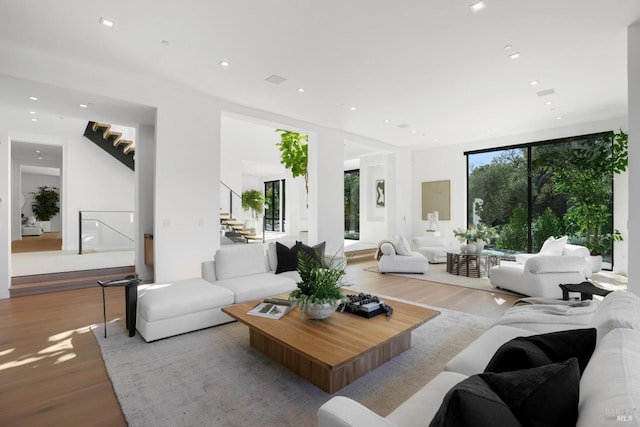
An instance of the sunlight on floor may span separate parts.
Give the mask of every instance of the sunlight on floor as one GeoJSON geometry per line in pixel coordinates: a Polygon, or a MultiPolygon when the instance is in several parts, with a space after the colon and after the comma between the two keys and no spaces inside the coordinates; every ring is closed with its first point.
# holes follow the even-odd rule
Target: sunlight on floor
{"type": "Polygon", "coordinates": [[[91,327],[87,326],[73,330],[65,331],[48,337],[48,342],[53,343],[34,353],[29,353],[16,357],[17,348],[13,348],[0,351],[0,371],[8,369],[16,368],[32,364],[34,368],[40,367],[40,362],[50,359],[52,364],[59,364],[76,358],[72,341],[75,334],[81,334],[89,332],[91,327]],[[14,359],[4,362],[1,359],[8,356],[14,359]]]}

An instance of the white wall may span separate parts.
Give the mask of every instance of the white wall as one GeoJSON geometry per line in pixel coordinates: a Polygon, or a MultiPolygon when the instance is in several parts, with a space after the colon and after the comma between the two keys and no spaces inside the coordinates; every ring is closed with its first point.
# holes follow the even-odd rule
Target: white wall
{"type": "MultiPolygon", "coordinates": [[[[414,235],[426,235],[427,221],[421,220],[421,183],[426,181],[451,180],[451,221],[439,220],[438,229],[453,248],[460,243],[453,237],[453,230],[459,227],[466,227],[466,162],[465,151],[477,150],[552,139],[628,128],[626,117],[603,121],[552,129],[540,133],[524,134],[506,138],[487,139],[473,143],[413,152],[411,165],[413,186],[412,193],[412,211],[414,218],[412,231],[414,235]]],[[[627,172],[615,177],[614,227],[620,230],[626,240],[615,245],[614,271],[626,274],[626,264],[629,241],[627,237],[627,216],[629,199],[628,192],[624,191],[628,181],[627,172]]]]}
{"type": "Polygon", "coordinates": [[[6,124],[0,122],[0,299],[4,299],[9,298],[9,288],[11,273],[11,213],[11,165],[10,144],[9,131],[3,127],[6,124]]]}
{"type": "MultiPolygon", "coordinates": [[[[628,28],[628,79],[629,127],[629,182],[640,182],[640,80],[637,76],[640,76],[640,20],[628,28]]],[[[640,278],[640,263],[636,262],[640,259],[640,210],[640,198],[630,196],[628,214],[629,248],[628,259],[636,261],[629,263],[628,280],[628,289],[640,296],[640,281],[635,279],[640,278]]]]}
{"type": "MultiPolygon", "coordinates": [[[[63,149],[63,199],[62,214],[64,223],[63,230],[63,250],[77,251],[79,244],[78,211],[134,211],[135,175],[132,171],[93,143],[81,136],[66,139],[63,149]]],[[[83,132],[84,126],[78,130],[80,136],[83,132]]]]}

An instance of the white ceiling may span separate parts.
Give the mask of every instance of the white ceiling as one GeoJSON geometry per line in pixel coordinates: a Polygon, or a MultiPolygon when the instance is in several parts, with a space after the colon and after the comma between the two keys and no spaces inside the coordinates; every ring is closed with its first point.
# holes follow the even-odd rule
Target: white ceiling
{"type": "MultiPolygon", "coordinates": [[[[531,132],[623,116],[627,116],[626,28],[640,17],[640,0],[486,0],[487,9],[474,15],[468,7],[473,0],[269,0],[190,0],[184,1],[134,0],[60,0],[3,0],[0,9],[0,43],[43,51],[106,67],[118,67],[161,76],[237,103],[344,130],[395,145],[412,148],[451,144],[531,132]],[[278,86],[264,80],[274,73],[288,79],[278,86]],[[101,16],[115,20],[114,28],[106,28],[98,23],[101,16]],[[541,97],[536,92],[554,88],[555,94],[541,97]],[[514,51],[522,54],[518,60],[508,58],[514,51]],[[218,64],[223,59],[231,64],[225,68],[218,64]],[[537,87],[528,83],[538,79],[537,87]]],[[[153,108],[121,104],[116,100],[101,99],[95,102],[116,118],[128,112],[139,123],[152,122],[153,108]]],[[[0,78],[1,103],[22,103],[30,82],[17,83],[0,78]]],[[[75,107],[84,95],[59,90],[60,105],[49,107],[60,116],[81,114],[75,107]]],[[[0,72],[11,75],[11,58],[3,58],[0,72]]]]}

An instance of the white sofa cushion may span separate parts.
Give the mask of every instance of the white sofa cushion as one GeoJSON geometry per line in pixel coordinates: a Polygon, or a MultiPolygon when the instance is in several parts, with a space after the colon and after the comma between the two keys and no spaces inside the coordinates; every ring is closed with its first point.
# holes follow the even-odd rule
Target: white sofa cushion
{"type": "Polygon", "coordinates": [[[502,325],[495,325],[481,335],[464,349],[450,360],[445,367],[445,371],[450,371],[455,372],[469,376],[483,372],[489,361],[500,346],[514,338],[524,336],[530,336],[537,333],[529,330],[502,325]]]}
{"type": "Polygon", "coordinates": [[[564,248],[568,241],[568,237],[564,236],[556,240],[555,237],[551,236],[544,242],[542,247],[539,252],[539,255],[559,256],[563,255],[564,248]]]}
{"type": "Polygon", "coordinates": [[[640,331],[620,328],[612,331],[602,338],[598,344],[581,378],[580,385],[579,413],[577,427],[604,426],[640,426],[640,414],[638,410],[640,403],[640,331]]]}
{"type": "Polygon", "coordinates": [[[213,284],[201,278],[193,278],[162,284],[138,285],[138,309],[137,314],[149,322],[181,316],[189,313],[202,311],[233,304],[234,296],[232,292],[222,287],[213,284]]]}
{"type": "Polygon", "coordinates": [[[244,244],[236,246],[228,246],[218,249],[215,256],[216,279],[220,280],[263,273],[267,273],[267,268],[263,246],[254,244],[244,244]]]}
{"type": "Polygon", "coordinates": [[[526,260],[525,265],[525,269],[531,273],[537,274],[548,273],[559,273],[566,272],[583,271],[588,262],[582,257],[568,256],[563,257],[557,256],[535,256],[526,260]]]}
{"type": "Polygon", "coordinates": [[[395,242],[394,244],[396,252],[397,255],[404,256],[412,256],[410,243],[408,241],[404,236],[400,235],[395,238],[395,242]]]}
{"type": "Polygon", "coordinates": [[[624,291],[616,291],[607,295],[600,304],[592,319],[591,326],[596,328],[598,332],[598,340],[599,340],[613,330],[617,328],[627,328],[640,330],[640,297],[630,292],[624,291]]]}
{"type": "Polygon", "coordinates": [[[296,280],[289,276],[282,274],[274,274],[272,271],[267,273],[255,274],[244,277],[237,277],[215,281],[215,284],[231,291],[235,296],[235,304],[291,292],[296,288],[296,280]]]}

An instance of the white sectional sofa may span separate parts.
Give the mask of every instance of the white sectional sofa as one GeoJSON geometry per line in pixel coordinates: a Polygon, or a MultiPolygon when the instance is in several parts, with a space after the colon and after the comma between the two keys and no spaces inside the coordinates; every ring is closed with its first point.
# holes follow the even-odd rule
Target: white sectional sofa
{"type": "MultiPolygon", "coordinates": [[[[640,298],[630,293],[620,291],[611,293],[600,303],[596,301],[590,302],[595,309],[586,317],[582,311],[578,314],[580,321],[567,320],[570,308],[564,311],[562,305],[558,305],[557,316],[559,320],[547,324],[547,331],[563,330],[569,324],[573,329],[597,328],[597,344],[579,380],[577,426],[640,426],[639,404],[640,400],[640,298]]],[[[514,338],[530,336],[540,333],[542,323],[533,321],[534,330],[506,325],[494,325],[449,362],[444,370],[385,418],[380,416],[354,401],[342,396],[334,396],[319,408],[318,415],[318,427],[375,426],[427,426],[436,414],[449,390],[470,376],[483,372],[489,361],[500,346],[514,338]]],[[[515,307],[510,310],[526,310],[526,307],[515,307]]],[[[551,398],[563,399],[562,394],[551,398]]],[[[527,326],[520,321],[519,326],[527,326]]]]}
{"type": "Polygon", "coordinates": [[[169,283],[156,283],[148,285],[140,285],[138,291],[137,330],[147,342],[233,321],[234,320],[222,312],[221,307],[290,292],[295,289],[299,278],[297,271],[287,271],[276,275],[277,259],[275,243],[270,243],[266,252],[263,244],[240,244],[225,246],[217,251],[213,260],[204,262],[202,266],[202,277],[176,281],[169,283]]]}

